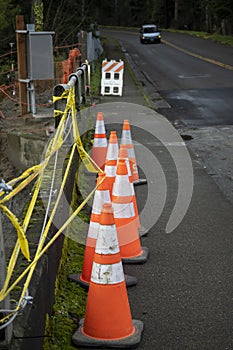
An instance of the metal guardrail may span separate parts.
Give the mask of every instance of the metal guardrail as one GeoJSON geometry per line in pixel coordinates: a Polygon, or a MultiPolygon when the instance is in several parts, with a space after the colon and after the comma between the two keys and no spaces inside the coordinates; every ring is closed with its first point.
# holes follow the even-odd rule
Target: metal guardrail
{"type": "Polygon", "coordinates": [[[73,73],[69,76],[69,80],[67,84],[58,84],[54,87],[53,92],[53,96],[55,101],[54,106],[55,128],[57,128],[61,118],[67,102],[66,98],[56,99],[56,97],[61,97],[65,91],[70,89],[70,87],[75,87],[75,95],[76,109],[79,111],[82,105],[86,105],[87,101],[87,96],[89,96],[90,90],[90,67],[88,63],[83,63],[77,70],[77,71],[73,73]]]}

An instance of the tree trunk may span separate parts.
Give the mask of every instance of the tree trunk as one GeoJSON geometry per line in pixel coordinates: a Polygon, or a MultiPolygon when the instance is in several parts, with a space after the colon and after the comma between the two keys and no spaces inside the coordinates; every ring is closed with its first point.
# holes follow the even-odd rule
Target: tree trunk
{"type": "Polygon", "coordinates": [[[178,26],[178,0],[175,0],[174,7],[174,23],[176,29],[178,26]]]}

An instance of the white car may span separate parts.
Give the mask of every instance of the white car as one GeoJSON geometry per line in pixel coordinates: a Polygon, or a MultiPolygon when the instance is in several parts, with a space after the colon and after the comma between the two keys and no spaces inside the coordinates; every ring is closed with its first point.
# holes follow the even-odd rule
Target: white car
{"type": "Polygon", "coordinates": [[[161,34],[158,30],[157,26],[154,24],[145,24],[144,26],[143,24],[140,30],[140,42],[143,43],[161,43],[161,34]]]}

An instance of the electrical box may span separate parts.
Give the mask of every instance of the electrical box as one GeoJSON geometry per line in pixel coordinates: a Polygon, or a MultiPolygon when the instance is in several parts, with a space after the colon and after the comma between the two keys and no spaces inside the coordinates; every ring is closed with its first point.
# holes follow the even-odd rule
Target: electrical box
{"type": "Polygon", "coordinates": [[[39,80],[54,79],[54,68],[53,49],[52,36],[55,32],[42,32],[28,31],[27,39],[27,58],[28,78],[32,80],[39,80]]]}

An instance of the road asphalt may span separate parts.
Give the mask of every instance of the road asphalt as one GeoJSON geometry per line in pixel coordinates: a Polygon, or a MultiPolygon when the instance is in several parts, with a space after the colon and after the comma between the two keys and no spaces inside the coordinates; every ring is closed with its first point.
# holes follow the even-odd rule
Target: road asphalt
{"type": "MultiPolygon", "coordinates": [[[[138,348],[142,350],[184,350],[228,350],[233,349],[233,239],[232,229],[233,225],[232,205],[203,166],[199,159],[189,148],[188,141],[185,146],[176,135],[177,142],[168,138],[162,143],[157,127],[166,125],[167,129],[176,130],[166,119],[148,106],[148,100],[144,98],[142,88],[126,63],[122,96],[103,96],[96,108],[103,111],[106,121],[106,126],[108,133],[112,122],[119,131],[118,116],[132,120],[132,132],[136,155],[143,146],[148,152],[148,159],[153,159],[149,164],[149,169],[140,168],[140,176],[146,176],[149,184],[135,187],[141,222],[150,229],[148,235],[141,238],[141,245],[149,247],[149,257],[146,263],[141,265],[124,265],[125,273],[138,277],[137,285],[127,289],[133,319],[143,320],[144,326],[142,338],[138,348]],[[188,193],[192,192],[191,200],[183,219],[169,234],[166,230],[168,219],[175,205],[180,185],[182,186],[180,193],[180,206],[187,200],[188,193]],[[176,157],[172,151],[178,148],[189,150],[193,173],[193,191],[190,187],[192,175],[186,161],[182,157],[188,156],[182,152],[176,157]],[[152,203],[144,214],[143,208],[148,201],[152,203]],[[165,200],[163,190],[166,182],[166,193],[165,200]],[[152,139],[148,129],[153,135],[152,139]]],[[[130,59],[113,40],[108,41],[107,59],[130,59]]],[[[171,135],[170,130],[167,135],[171,135]]]]}

